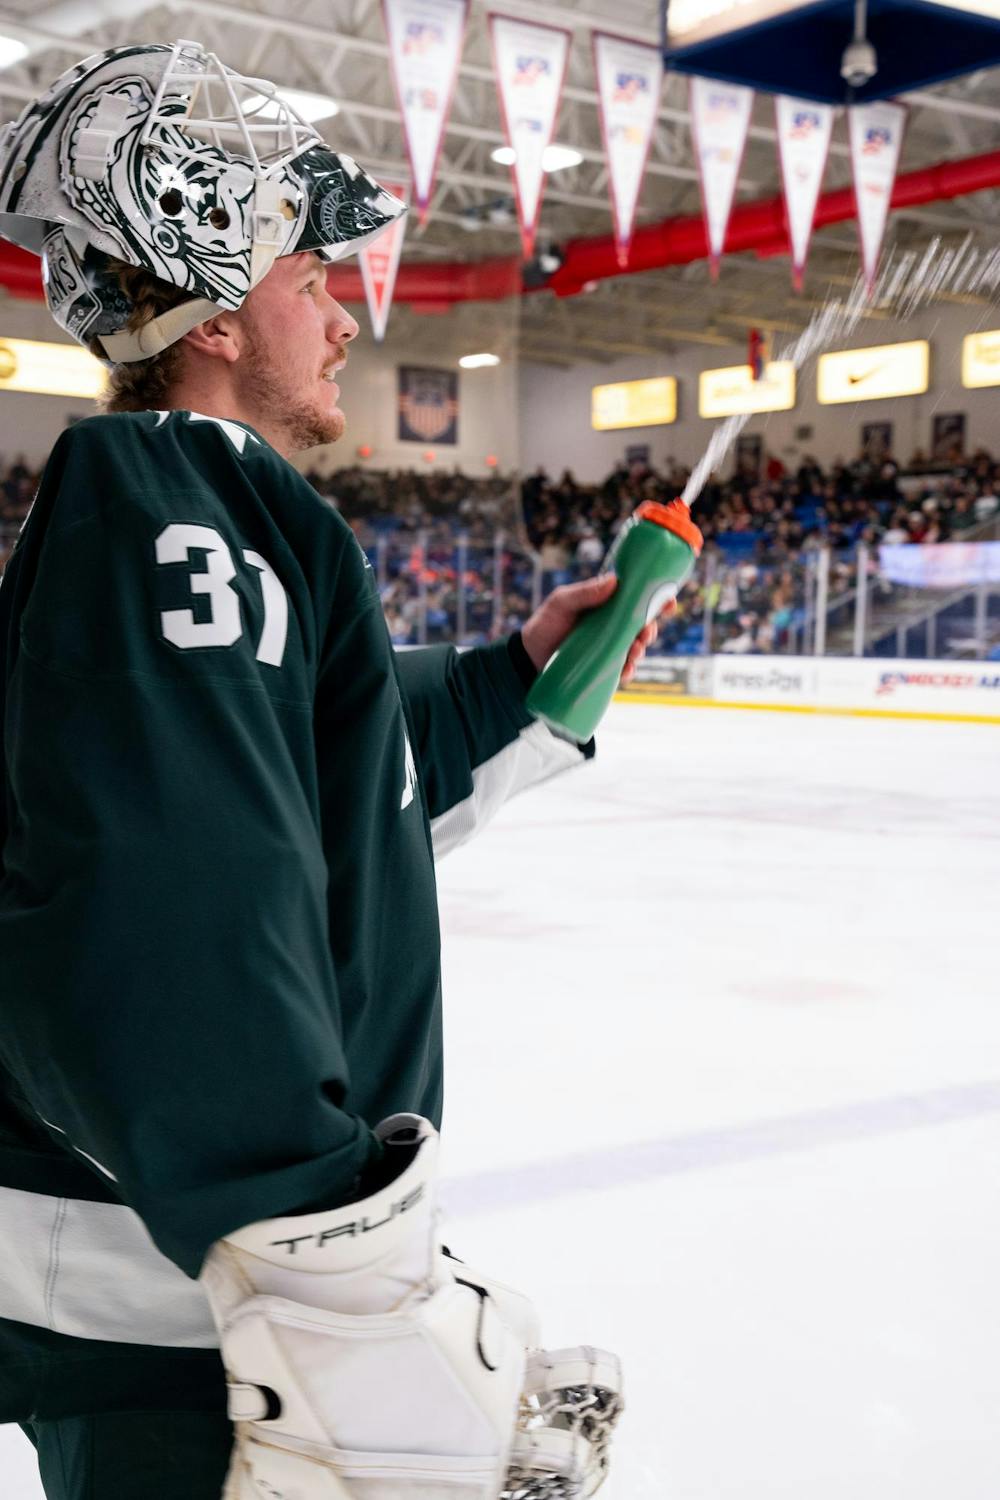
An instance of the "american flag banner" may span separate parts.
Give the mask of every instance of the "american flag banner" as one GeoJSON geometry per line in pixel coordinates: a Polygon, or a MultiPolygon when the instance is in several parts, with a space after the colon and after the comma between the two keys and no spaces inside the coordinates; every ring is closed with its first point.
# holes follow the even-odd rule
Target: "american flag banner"
{"type": "Polygon", "coordinates": [[[398,366],[398,441],[403,442],[435,443],[442,445],[457,445],[459,408],[458,372],[428,367],[398,366]]]}
{"type": "Polygon", "coordinates": [[[906,106],[895,102],[883,100],[871,103],[853,105],[848,110],[849,133],[858,227],[865,280],[870,292],[876,278],[907,117],[906,106]]]}
{"type": "Polygon", "coordinates": [[[793,286],[801,291],[818,200],[826,165],[833,123],[833,106],[782,95],[774,100],[779,161],[782,175],[785,210],[792,250],[793,286]]]}
{"type": "Polygon", "coordinates": [[[543,155],[552,140],[559,111],[571,39],[571,32],[490,12],[488,18],[497,86],[506,139],[515,156],[512,171],[525,260],[533,255],[544,187],[543,155]]]}
{"type": "Polygon", "coordinates": [[[592,41],[601,125],[608,167],[608,176],[618,262],[623,268],[627,265],[635,218],[661,98],[664,70],[660,49],[607,33],[593,32],[592,41]]]}

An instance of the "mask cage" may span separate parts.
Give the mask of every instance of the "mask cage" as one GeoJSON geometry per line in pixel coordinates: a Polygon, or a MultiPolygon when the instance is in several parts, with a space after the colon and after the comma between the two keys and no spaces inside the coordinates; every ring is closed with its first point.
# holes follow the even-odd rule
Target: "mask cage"
{"type": "Polygon", "coordinates": [[[267,80],[246,78],[225,66],[215,53],[208,53],[197,43],[178,40],[161,79],[140,138],[141,146],[153,145],[166,154],[189,156],[171,143],[165,127],[177,128],[182,122],[185,135],[203,143],[207,150],[222,151],[245,158],[258,178],[266,179],[279,174],[287,165],[311,147],[324,145],[321,135],[281,95],[280,90],[267,80]],[[170,103],[179,99],[187,106],[183,120],[170,103]]]}

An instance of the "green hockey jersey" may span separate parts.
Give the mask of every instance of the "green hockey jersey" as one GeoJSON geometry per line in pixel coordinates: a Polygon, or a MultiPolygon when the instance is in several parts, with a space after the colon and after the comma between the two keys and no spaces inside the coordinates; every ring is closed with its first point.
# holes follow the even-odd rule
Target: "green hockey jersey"
{"type": "Polygon", "coordinates": [[[582,761],[591,751],[553,737],[523,706],[533,671],[518,637],[460,655],[449,648],[393,653],[370,566],[345,521],[251,428],[191,412],[153,412],[81,421],[59,439],[0,589],[4,796],[0,812],[0,1320],[70,1338],[207,1349],[215,1338],[195,1276],[209,1243],[242,1224],[349,1194],[372,1149],[371,1126],[398,1109],[440,1119],[442,1101],[439,938],[433,855],[472,834],[511,793],[582,761]]]}

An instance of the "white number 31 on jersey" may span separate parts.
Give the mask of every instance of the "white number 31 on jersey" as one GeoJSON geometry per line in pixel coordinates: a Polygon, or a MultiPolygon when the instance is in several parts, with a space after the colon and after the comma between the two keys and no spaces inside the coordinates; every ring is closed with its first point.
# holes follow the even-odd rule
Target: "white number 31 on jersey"
{"type": "MultiPolygon", "coordinates": [[[[239,640],[243,632],[239,595],[231,584],[237,572],[229,548],[219,533],[212,528],[195,524],[171,523],[159,535],[154,546],[158,564],[189,563],[192,549],[206,553],[206,571],[191,571],[189,582],[192,594],[208,595],[210,603],[210,618],[196,621],[192,608],[161,611],[160,620],[164,638],[178,648],[229,647],[239,640]]],[[[287,640],[288,606],[287,594],[270,565],[255,551],[245,548],[241,554],[245,562],[259,574],[264,610],[264,624],[256,652],[256,660],[276,667],[281,665],[287,640]]]]}

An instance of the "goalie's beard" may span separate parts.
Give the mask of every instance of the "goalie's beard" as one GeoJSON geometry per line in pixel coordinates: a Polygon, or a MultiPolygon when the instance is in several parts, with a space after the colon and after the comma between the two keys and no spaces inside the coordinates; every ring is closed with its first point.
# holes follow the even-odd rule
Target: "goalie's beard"
{"type": "Polygon", "coordinates": [[[309,371],[297,367],[294,359],[268,341],[260,331],[249,306],[243,308],[244,336],[239,360],[241,408],[249,414],[256,413],[258,420],[248,414],[248,420],[272,438],[280,428],[285,451],[296,452],[338,441],[346,428],[346,417],[339,407],[324,404],[325,398],[318,382],[314,359],[310,361],[309,371]],[[305,392],[317,388],[317,395],[311,399],[305,392]]]}

